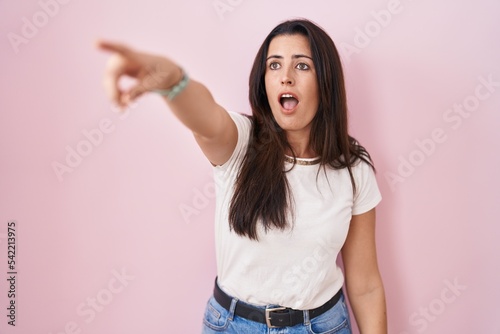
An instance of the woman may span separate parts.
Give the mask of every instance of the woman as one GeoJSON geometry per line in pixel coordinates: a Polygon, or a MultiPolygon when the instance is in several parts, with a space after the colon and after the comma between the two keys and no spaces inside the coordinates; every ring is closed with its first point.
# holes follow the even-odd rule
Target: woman
{"type": "Polygon", "coordinates": [[[374,169],[368,152],[348,134],[346,98],[341,63],[333,41],[321,28],[306,19],[282,22],[266,38],[256,56],[250,76],[250,101],[253,115],[249,117],[227,111],[215,101],[205,86],[189,78],[179,66],[167,58],[140,53],[122,45],[100,42],[99,47],[114,53],[108,64],[105,82],[107,92],[117,104],[124,106],[146,92],[153,91],[162,94],[170,109],[193,133],[201,149],[213,166],[217,189],[215,229],[216,239],[217,277],[213,295],[207,303],[202,333],[351,333],[350,321],[342,290],[344,283],[358,326],[363,334],[387,332],[384,290],[377,263],[375,241],[375,207],[381,199],[374,175],[374,169]],[[121,91],[116,83],[122,75],[134,76],[139,82],[128,91],[121,91]],[[346,276],[336,264],[336,257],[341,250],[346,276]]]}

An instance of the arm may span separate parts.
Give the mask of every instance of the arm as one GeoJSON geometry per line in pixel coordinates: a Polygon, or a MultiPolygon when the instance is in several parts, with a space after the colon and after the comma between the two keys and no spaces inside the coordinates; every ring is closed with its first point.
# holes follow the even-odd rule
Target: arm
{"type": "MultiPolygon", "coordinates": [[[[97,44],[99,48],[113,53],[107,65],[104,81],[106,91],[111,99],[122,108],[145,93],[157,89],[168,89],[177,84],[182,79],[182,72],[179,66],[169,59],[164,57],[141,53],[123,45],[102,41],[97,44]],[[128,76],[137,79],[137,83],[127,91],[120,90],[119,81],[122,76],[128,76]]],[[[226,110],[216,103],[208,89],[203,84],[191,79],[186,88],[176,98],[171,101],[164,97],[163,98],[177,118],[188,128],[192,131],[201,149],[212,164],[221,165],[229,159],[236,145],[237,139],[237,131],[236,126],[226,110]]]]}
{"type": "Polygon", "coordinates": [[[361,334],[387,334],[387,328],[386,309],[384,288],[379,271],[377,261],[375,239],[375,208],[365,213],[352,216],[350,227],[346,241],[342,249],[342,255],[346,278],[346,287],[350,303],[361,334]]]}

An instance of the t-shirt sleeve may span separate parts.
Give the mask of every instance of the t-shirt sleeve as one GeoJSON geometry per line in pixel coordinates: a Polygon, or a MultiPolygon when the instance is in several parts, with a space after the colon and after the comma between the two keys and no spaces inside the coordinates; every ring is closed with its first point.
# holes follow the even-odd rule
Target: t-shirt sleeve
{"type": "Polygon", "coordinates": [[[382,199],[381,195],[374,172],[370,165],[363,161],[361,161],[353,168],[353,172],[356,185],[356,192],[354,198],[352,211],[352,215],[358,215],[366,212],[374,208],[382,199]]]}
{"type": "Polygon", "coordinates": [[[228,113],[233,120],[237,128],[238,137],[236,146],[229,160],[222,165],[214,166],[214,169],[219,172],[224,172],[233,170],[237,169],[247,150],[251,127],[251,123],[250,119],[246,116],[242,114],[234,112],[229,111],[228,113]]]}

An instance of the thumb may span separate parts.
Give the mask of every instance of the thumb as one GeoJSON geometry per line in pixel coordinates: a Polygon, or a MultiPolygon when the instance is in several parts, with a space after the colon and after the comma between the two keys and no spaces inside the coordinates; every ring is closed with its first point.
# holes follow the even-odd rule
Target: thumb
{"type": "Polygon", "coordinates": [[[142,95],[147,92],[147,90],[143,85],[139,84],[134,86],[130,89],[130,90],[122,95],[122,101],[120,101],[124,104],[128,104],[130,103],[142,95]]]}

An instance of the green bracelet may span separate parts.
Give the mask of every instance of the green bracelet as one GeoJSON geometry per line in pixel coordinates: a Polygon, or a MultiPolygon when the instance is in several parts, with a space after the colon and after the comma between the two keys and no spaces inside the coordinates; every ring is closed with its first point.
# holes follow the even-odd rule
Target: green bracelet
{"type": "Polygon", "coordinates": [[[183,74],[183,76],[181,80],[175,85],[169,89],[157,89],[152,91],[156,93],[157,93],[163,96],[166,96],[168,100],[172,101],[173,99],[185,89],[190,80],[188,76],[185,71],[181,69],[183,74]]]}

